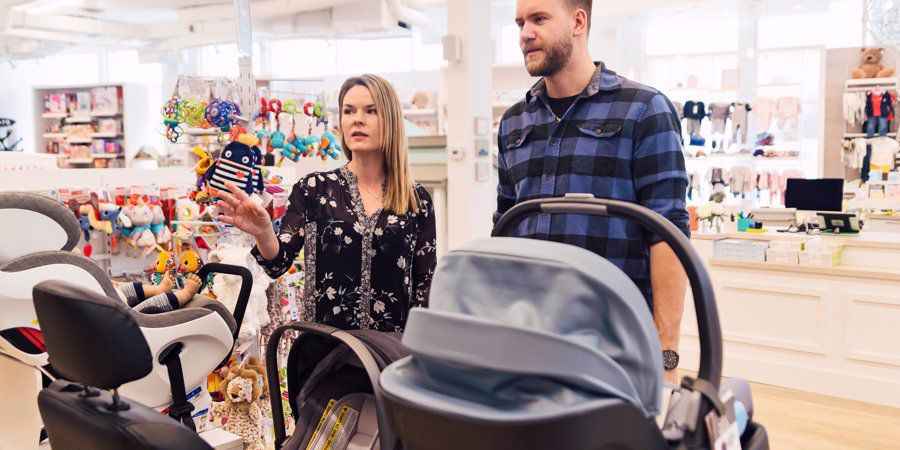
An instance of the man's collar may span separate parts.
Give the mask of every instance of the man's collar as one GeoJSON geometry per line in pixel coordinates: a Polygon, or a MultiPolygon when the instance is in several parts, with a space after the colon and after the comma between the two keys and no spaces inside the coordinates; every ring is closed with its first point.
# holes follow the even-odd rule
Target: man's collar
{"type": "MultiPolygon", "coordinates": [[[[604,63],[600,61],[595,61],[596,68],[591,80],[584,90],[581,95],[589,97],[594,95],[601,91],[614,91],[620,88],[623,78],[613,71],[606,68],[604,63]]],[[[538,82],[534,84],[525,99],[530,102],[533,98],[542,98],[547,96],[546,91],[546,82],[543,76],[538,82]]]]}

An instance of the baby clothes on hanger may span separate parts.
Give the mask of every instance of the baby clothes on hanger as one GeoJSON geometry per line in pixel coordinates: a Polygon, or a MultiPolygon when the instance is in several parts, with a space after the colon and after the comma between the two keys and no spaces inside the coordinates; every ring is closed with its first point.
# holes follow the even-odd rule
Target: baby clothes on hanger
{"type": "Polygon", "coordinates": [[[842,161],[845,167],[852,170],[857,170],[861,169],[864,159],[866,155],[867,141],[865,138],[858,138],[851,140],[844,140],[843,145],[842,161]]]}
{"type": "Polygon", "coordinates": [[[805,173],[801,170],[785,170],[779,177],[779,191],[780,199],[779,204],[783,205],[785,201],[785,194],[787,182],[788,179],[801,179],[805,178],[805,173]]]}
{"type": "Polygon", "coordinates": [[[800,103],[800,99],[796,97],[790,97],[787,96],[778,98],[776,105],[776,112],[778,120],[778,126],[783,130],[786,123],[791,123],[793,129],[797,128],[799,121],[799,116],[801,108],[800,103]]]}
{"type": "Polygon", "coordinates": [[[733,135],[732,140],[733,143],[739,143],[738,138],[739,134],[741,137],[740,143],[745,144],[747,143],[748,130],[747,131],[748,117],[748,112],[752,110],[749,104],[741,102],[735,102],[731,104],[732,132],[733,135]]]}
{"type": "Polygon", "coordinates": [[[731,169],[730,174],[730,182],[731,192],[736,196],[740,194],[744,194],[753,190],[756,186],[756,181],[757,175],[755,170],[749,167],[739,166],[731,169]]]}
{"type": "Polygon", "coordinates": [[[725,133],[726,122],[730,115],[729,105],[726,103],[712,103],[709,107],[709,116],[711,120],[713,133],[725,133]]]}
{"type": "Polygon", "coordinates": [[[683,119],[684,106],[681,102],[675,101],[674,100],[673,105],[679,120],[683,119]]]}
{"type": "Polygon", "coordinates": [[[894,169],[895,156],[900,150],[900,143],[893,139],[885,137],[878,137],[870,140],[871,150],[869,165],[869,170],[877,170],[886,173],[894,169]]]}
{"type": "Polygon", "coordinates": [[[706,116],[705,104],[703,102],[687,101],[684,106],[683,111],[683,116],[688,122],[688,132],[691,138],[692,142],[700,136],[700,130],[702,121],[706,116]]]}
{"type": "Polygon", "coordinates": [[[756,97],[752,103],[752,108],[759,122],[759,131],[767,131],[771,123],[772,116],[776,109],[776,103],[772,98],[766,97],[756,97]]]}
{"type": "Polygon", "coordinates": [[[689,199],[693,199],[700,195],[700,190],[702,177],[699,172],[695,170],[689,174],[689,181],[688,192],[687,194],[689,199]]]}
{"type": "Polygon", "coordinates": [[[866,94],[863,92],[847,92],[843,94],[843,117],[846,122],[851,125],[864,123],[866,119],[866,94]]]}

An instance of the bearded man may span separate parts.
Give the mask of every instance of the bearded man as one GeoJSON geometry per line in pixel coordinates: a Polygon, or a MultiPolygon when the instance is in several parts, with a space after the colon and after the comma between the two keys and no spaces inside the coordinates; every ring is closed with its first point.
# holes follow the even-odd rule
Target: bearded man
{"type": "MultiPolygon", "coordinates": [[[[519,102],[505,112],[499,128],[498,197],[494,221],[514,205],[530,199],[563,196],[569,193],[589,193],[597,197],[631,202],[652,209],[689,235],[688,215],[685,203],[688,183],[681,143],[681,124],[672,102],[657,90],[626,79],[591,58],[588,45],[592,0],[518,0],[515,20],[520,30],[520,45],[529,74],[542,77],[519,102]]],[[[660,338],[666,382],[677,383],[679,333],[687,279],[674,252],[660,237],[625,219],[577,215],[543,214],[522,222],[517,231],[518,236],[561,242],[582,247],[601,255],[623,270],[637,285],[650,306],[660,338]]]]}

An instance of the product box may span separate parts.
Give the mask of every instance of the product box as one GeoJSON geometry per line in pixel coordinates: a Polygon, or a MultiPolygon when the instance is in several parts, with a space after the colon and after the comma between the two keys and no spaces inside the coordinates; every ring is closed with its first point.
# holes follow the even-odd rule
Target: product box
{"type": "Polygon", "coordinates": [[[787,250],[772,248],[766,249],[766,261],[770,263],[779,264],[787,264],[798,265],[800,250],[787,250]]]}
{"type": "Polygon", "coordinates": [[[746,261],[765,262],[766,258],[766,251],[769,247],[769,243],[765,241],[760,241],[733,239],[724,239],[715,241],[714,248],[714,257],[718,259],[744,260],[746,261]]]}

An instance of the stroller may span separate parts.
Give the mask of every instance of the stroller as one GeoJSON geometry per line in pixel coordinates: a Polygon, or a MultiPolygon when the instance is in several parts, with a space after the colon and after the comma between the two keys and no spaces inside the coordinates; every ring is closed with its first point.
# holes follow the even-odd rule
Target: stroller
{"type": "Polygon", "coordinates": [[[391,363],[410,354],[400,343],[400,333],[386,333],[373,330],[342,330],[322,324],[296,322],[276,328],[269,339],[266,351],[266,367],[275,433],[275,449],[295,450],[329,448],[336,449],[395,449],[396,440],[386,421],[382,409],[378,381],[381,371],[391,363]],[[292,329],[301,333],[291,346],[288,355],[286,369],[287,392],[284,399],[288,402],[295,427],[292,435],[287,438],[284,426],[283,401],[279,381],[278,350],[285,333],[292,329]]]}
{"type": "Polygon", "coordinates": [[[436,449],[626,449],[725,448],[768,449],[766,429],[752,421],[752,402],[746,382],[728,380],[735,385],[720,389],[722,338],[712,286],[704,266],[683,234],[661,216],[634,204],[575,194],[562,198],[531,200],[513,207],[496,225],[493,238],[474,241],[446,255],[437,268],[432,283],[429,309],[415,309],[410,314],[402,342],[413,354],[384,369],[380,381],[385,412],[390,416],[394,432],[407,450],[436,449]],[[700,338],[700,366],[697,380],[686,377],[664,410],[661,351],[655,327],[644,297],[626,274],[604,258],[578,247],[552,242],[506,237],[526,216],[539,213],[580,214],[622,217],[640,223],[668,243],[684,266],[692,289],[700,338]]]}

